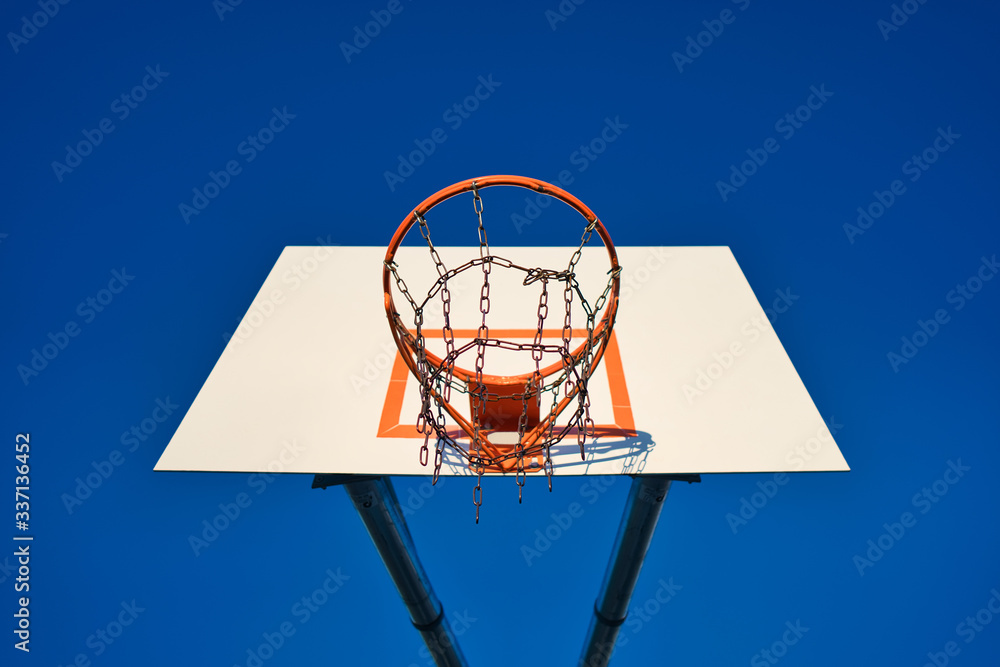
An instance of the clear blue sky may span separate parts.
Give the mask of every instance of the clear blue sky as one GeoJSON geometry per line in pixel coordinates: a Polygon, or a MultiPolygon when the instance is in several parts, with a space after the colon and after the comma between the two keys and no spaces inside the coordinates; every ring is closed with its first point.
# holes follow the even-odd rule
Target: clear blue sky
{"type": "MultiPolygon", "coordinates": [[[[685,3],[398,3],[108,3],[11,0],[0,12],[4,113],[0,280],[7,303],[1,332],[5,511],[13,513],[15,434],[30,431],[31,654],[14,650],[14,546],[0,550],[3,665],[253,665],[266,634],[294,630],[262,664],[425,665],[416,633],[343,490],[313,491],[306,475],[268,480],[221,474],[153,474],[157,460],[284,245],[318,243],[383,245],[412,206],[446,184],[488,173],[513,173],[551,180],[568,169],[573,191],[601,215],[621,245],[729,245],[764,306],[782,289],[799,297],[773,325],[824,417],[832,419],[852,473],[793,476],[744,524],[731,520],[773,475],[715,476],[672,490],[635,594],[635,612],[613,665],[764,665],[912,664],[996,665],[1000,642],[1000,576],[997,333],[1000,280],[992,280],[998,252],[997,7],[991,2],[767,3],[750,0],[685,3]],[[242,494],[251,502],[197,556],[189,540],[242,494]],[[327,582],[336,591],[311,610],[301,604],[327,582]],[[614,142],[583,152],[609,123],[617,128],[614,142]],[[656,592],[672,582],[674,595],[661,606],[656,592]],[[76,489],[93,472],[101,486],[76,489]]],[[[627,491],[627,479],[598,489],[584,479],[563,479],[551,495],[532,479],[524,505],[514,504],[505,479],[487,483],[488,511],[476,527],[465,481],[447,480],[408,518],[421,555],[472,665],[575,664],[627,491]],[[544,553],[528,562],[521,550],[575,501],[586,510],[544,553]]],[[[504,222],[509,243],[565,244],[566,237],[540,224],[516,232],[504,222]]],[[[423,479],[398,479],[403,502],[426,490],[423,479]]]]}

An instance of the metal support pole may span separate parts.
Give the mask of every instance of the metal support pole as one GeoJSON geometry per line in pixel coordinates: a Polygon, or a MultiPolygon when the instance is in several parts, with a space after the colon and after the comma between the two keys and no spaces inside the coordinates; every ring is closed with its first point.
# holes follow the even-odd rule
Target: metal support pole
{"type": "Polygon", "coordinates": [[[438,667],[467,667],[467,663],[459,648],[454,634],[421,564],[390,480],[384,476],[347,482],[343,485],[363,522],[410,615],[412,623],[420,633],[438,667]]]}
{"type": "Polygon", "coordinates": [[[626,619],[630,600],[672,480],[677,477],[656,475],[634,477],[605,576],[594,609],[594,615],[590,624],[579,663],[579,667],[605,667],[610,660],[620,628],[626,619]]]}

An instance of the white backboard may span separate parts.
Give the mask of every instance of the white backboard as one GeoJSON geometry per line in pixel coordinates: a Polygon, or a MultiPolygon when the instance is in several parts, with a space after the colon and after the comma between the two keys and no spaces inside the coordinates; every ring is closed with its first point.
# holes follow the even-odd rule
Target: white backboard
{"type": "MultiPolygon", "coordinates": [[[[597,425],[632,425],[637,437],[606,436],[587,443],[586,460],[581,460],[575,437],[552,449],[555,475],[817,471],[843,471],[849,468],[728,247],[618,247],[623,284],[613,344],[591,382],[592,415],[597,425]],[[625,382],[610,378],[617,363],[625,382]]],[[[381,281],[384,247],[286,247],[158,462],[155,470],[429,475],[432,468],[420,466],[418,454],[423,438],[412,433],[419,407],[418,384],[399,359],[385,314],[381,281]]],[[[540,285],[521,287],[521,274],[506,282],[500,267],[493,267],[490,328],[534,330],[540,285]]],[[[470,330],[478,326],[482,271],[475,267],[451,280],[453,328],[470,330]]],[[[437,276],[426,247],[402,247],[395,258],[411,292],[421,300],[437,276]]],[[[492,248],[492,253],[528,267],[565,268],[574,248],[492,248]]],[[[585,249],[578,271],[584,292],[593,303],[607,282],[607,253],[599,246],[585,249]]],[[[487,357],[487,373],[525,373],[533,368],[530,358],[497,352],[487,357]]],[[[478,248],[438,248],[445,265],[455,268],[478,254],[478,248]]],[[[549,299],[553,331],[562,327],[562,285],[554,282],[549,299]]],[[[458,455],[448,455],[441,475],[468,475],[472,472],[458,455]]],[[[424,328],[439,331],[443,321],[439,299],[428,305],[424,328]]],[[[405,301],[396,295],[396,305],[405,319],[412,316],[405,301]]],[[[575,303],[573,327],[584,326],[583,312],[575,303]]]]}

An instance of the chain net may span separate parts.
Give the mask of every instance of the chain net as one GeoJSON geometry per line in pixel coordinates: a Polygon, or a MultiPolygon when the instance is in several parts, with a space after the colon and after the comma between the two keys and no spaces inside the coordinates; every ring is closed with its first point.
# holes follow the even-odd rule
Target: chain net
{"type": "Polygon", "coordinates": [[[484,205],[476,185],[472,184],[473,206],[478,224],[479,256],[451,270],[446,267],[432,241],[428,224],[422,213],[415,214],[419,231],[426,244],[438,277],[420,302],[407,287],[394,260],[386,263],[398,290],[413,311],[412,330],[397,310],[391,313],[391,322],[400,341],[413,353],[419,385],[420,408],[415,427],[425,438],[418,455],[421,465],[428,466],[432,436],[435,440],[432,483],[437,484],[447,447],[458,454],[478,477],[473,496],[478,524],[482,497],[482,476],[487,471],[514,472],[520,503],[527,471],[540,469],[525,463],[541,457],[551,492],[553,469],[551,448],[575,431],[580,454],[584,459],[586,439],[596,437],[588,384],[613,327],[613,308],[604,316],[603,327],[597,319],[614,289],[622,268],[612,269],[603,291],[592,305],[583,294],[576,274],[577,264],[597,225],[597,219],[589,221],[565,269],[557,270],[523,266],[491,253],[483,219],[484,205]],[[519,343],[491,336],[489,326],[491,274],[494,267],[523,273],[523,287],[537,286],[539,292],[534,337],[530,343],[519,343]],[[457,347],[451,320],[451,293],[448,282],[460,274],[478,268],[482,275],[479,304],[480,321],[475,339],[457,347]],[[529,380],[512,393],[502,395],[490,389],[489,376],[484,373],[487,348],[530,353],[535,366],[529,380]],[[499,447],[490,442],[483,423],[489,404],[502,400],[521,402],[514,446],[499,447]],[[432,361],[428,356],[423,313],[435,298],[440,299],[443,319],[444,358],[432,361]],[[549,297],[562,283],[563,309],[560,343],[543,344],[543,330],[550,314],[549,297]],[[572,311],[575,298],[585,314],[586,342],[574,353],[570,346],[573,335],[572,311]],[[468,395],[471,406],[471,425],[449,406],[454,391],[468,395]],[[475,354],[474,373],[468,378],[455,377],[457,360],[465,353],[475,354]],[[528,406],[533,400],[539,405],[548,398],[549,411],[532,426],[528,406]],[[545,354],[557,355],[561,361],[557,372],[543,377],[542,360],[545,354]],[[572,403],[576,404],[570,416],[557,424],[557,418],[572,403]],[[449,414],[461,429],[448,429],[449,414]]]}

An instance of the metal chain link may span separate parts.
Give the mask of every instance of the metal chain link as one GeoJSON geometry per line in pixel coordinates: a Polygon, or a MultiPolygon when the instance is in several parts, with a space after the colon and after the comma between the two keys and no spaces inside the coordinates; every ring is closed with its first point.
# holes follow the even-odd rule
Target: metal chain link
{"type": "Polygon", "coordinates": [[[482,477],[482,473],[480,473],[476,486],[473,491],[473,498],[476,511],[476,524],[479,524],[480,510],[482,503],[482,488],[481,483],[482,477]]]}
{"type": "Polygon", "coordinates": [[[439,437],[437,443],[435,450],[435,455],[433,467],[432,482],[432,486],[436,484],[438,480],[443,461],[443,451],[446,444],[445,440],[439,437]]]}

